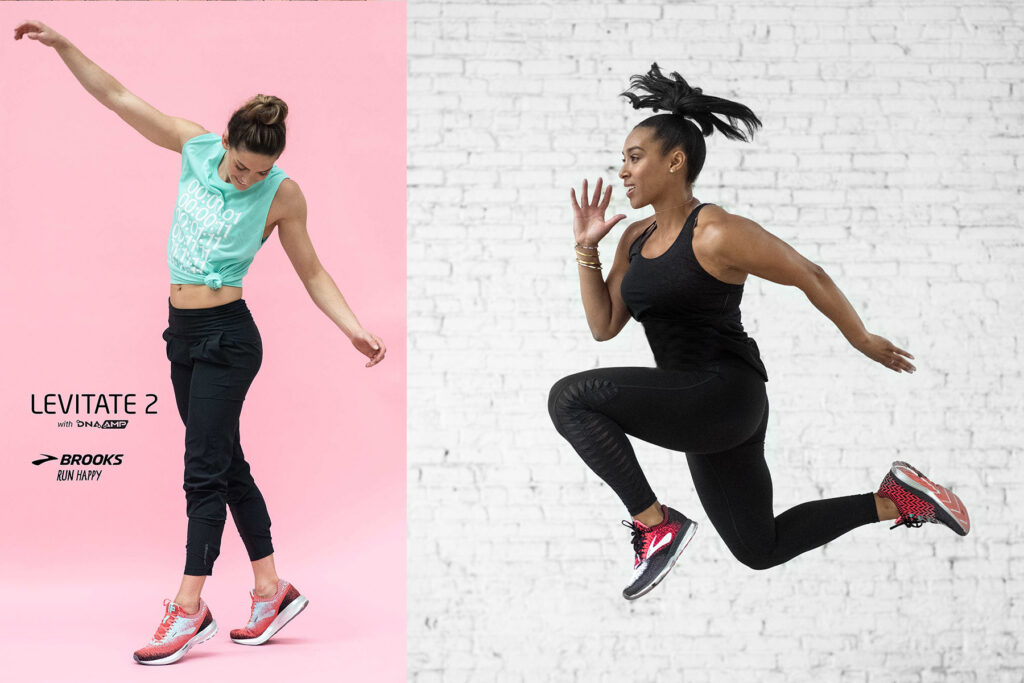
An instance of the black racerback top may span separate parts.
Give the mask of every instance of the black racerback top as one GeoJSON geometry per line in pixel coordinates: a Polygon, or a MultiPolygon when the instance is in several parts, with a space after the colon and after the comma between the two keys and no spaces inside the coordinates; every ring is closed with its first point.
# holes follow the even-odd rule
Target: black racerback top
{"type": "Polygon", "coordinates": [[[656,258],[646,258],[639,252],[658,224],[653,223],[629,246],[629,267],[621,283],[621,296],[632,316],[643,324],[657,367],[674,370],[698,368],[730,356],[738,357],[750,364],[767,382],[768,378],[756,342],[745,333],[741,321],[739,306],[742,297],[743,285],[722,282],[705,271],[694,256],[692,238],[699,211],[705,204],[700,204],[689,215],[680,234],[666,252],[656,258]]]}

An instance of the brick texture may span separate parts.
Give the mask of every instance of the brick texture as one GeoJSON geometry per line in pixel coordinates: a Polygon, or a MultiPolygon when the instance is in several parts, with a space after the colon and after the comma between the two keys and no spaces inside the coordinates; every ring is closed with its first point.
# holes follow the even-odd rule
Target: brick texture
{"type": "MultiPolygon", "coordinates": [[[[420,2],[408,4],[409,271],[408,677],[416,683],[721,681],[964,682],[1021,681],[1024,670],[1022,395],[1024,244],[1022,237],[1024,5],[1006,0],[905,2],[854,0],[811,3],[420,2]],[[622,140],[641,116],[616,95],[654,60],[708,92],[745,103],[765,122],[751,145],[713,135],[695,196],[753,219],[827,270],[872,330],[915,354],[916,374],[893,374],[859,354],[798,290],[750,277],[742,306],[745,326],[763,350],[772,409],[766,445],[778,512],[808,499],[874,490],[893,459],[905,459],[959,493],[973,514],[974,530],[964,539],[937,525],[911,530],[870,525],[768,572],[751,571],[731,558],[700,508],[682,456],[638,442],[638,454],[657,493],[701,522],[697,537],[667,581],[635,604],[620,598],[633,561],[621,504],[554,431],[546,412],[547,389],[562,375],[597,366],[652,365],[641,327],[632,322],[616,339],[599,345],[587,333],[573,261],[569,189],[586,177],[616,182],[622,140]]],[[[618,183],[610,213],[631,212],[618,183]]],[[[625,222],[601,244],[607,262],[625,222]]]]}

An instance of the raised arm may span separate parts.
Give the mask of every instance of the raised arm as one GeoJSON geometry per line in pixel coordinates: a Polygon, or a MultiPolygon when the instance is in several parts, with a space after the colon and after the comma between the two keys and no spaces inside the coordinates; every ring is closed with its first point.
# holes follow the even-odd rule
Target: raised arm
{"type": "Polygon", "coordinates": [[[630,226],[621,237],[606,279],[602,277],[602,271],[586,264],[599,260],[598,243],[625,215],[620,214],[605,222],[604,215],[609,204],[612,187],[607,187],[602,198],[602,180],[598,179],[592,200],[588,196],[588,182],[583,180],[582,202],[577,200],[575,189],[570,190],[574,214],[574,235],[576,240],[581,293],[586,318],[593,337],[598,341],[605,341],[614,337],[624,328],[630,316],[620,293],[621,281],[628,268],[628,252],[629,246],[649,220],[641,221],[630,226]]]}
{"type": "Polygon", "coordinates": [[[801,255],[788,244],[749,219],[722,211],[718,216],[707,224],[702,240],[706,240],[717,262],[727,267],[784,285],[794,286],[802,290],[814,306],[832,321],[852,346],[873,360],[896,372],[907,371],[912,373],[916,369],[906,358],[914,358],[906,351],[898,348],[885,338],[869,333],[853,307],[824,269],[801,255]]]}
{"type": "Polygon", "coordinates": [[[134,95],[113,77],[89,59],[65,37],[40,21],[25,21],[15,29],[15,39],[20,40],[23,36],[54,48],[73,74],[87,91],[102,104],[113,111],[150,141],[160,146],[180,153],[183,145],[190,138],[208,132],[204,127],[191,121],[166,115],[134,95]]]}

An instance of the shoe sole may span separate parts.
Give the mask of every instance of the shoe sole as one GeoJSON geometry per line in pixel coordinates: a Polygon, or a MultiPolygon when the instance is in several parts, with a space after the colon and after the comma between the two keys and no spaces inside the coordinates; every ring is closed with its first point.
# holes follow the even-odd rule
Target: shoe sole
{"type": "Polygon", "coordinates": [[[936,517],[959,535],[966,536],[970,530],[970,521],[966,507],[957,495],[945,487],[933,483],[919,471],[908,464],[901,462],[893,464],[892,471],[896,479],[902,484],[935,505],[937,511],[943,513],[936,517]]]}
{"type": "Polygon", "coordinates": [[[678,546],[666,565],[651,584],[632,596],[622,595],[626,600],[634,600],[645,595],[655,588],[665,577],[674,566],[684,550],[695,534],[697,527],[697,523],[691,520],[691,524],[678,546]]]}
{"type": "Polygon", "coordinates": [[[132,655],[137,663],[145,665],[162,665],[171,664],[181,659],[193,646],[204,642],[210,639],[217,633],[218,629],[215,619],[207,627],[200,631],[188,641],[182,648],[167,656],[159,659],[149,660],[140,660],[137,655],[132,655]]]}
{"type": "Polygon", "coordinates": [[[254,638],[242,639],[230,638],[233,642],[238,644],[254,646],[263,644],[279,631],[296,616],[305,609],[308,604],[308,599],[301,595],[280,611],[262,634],[254,638]]]}

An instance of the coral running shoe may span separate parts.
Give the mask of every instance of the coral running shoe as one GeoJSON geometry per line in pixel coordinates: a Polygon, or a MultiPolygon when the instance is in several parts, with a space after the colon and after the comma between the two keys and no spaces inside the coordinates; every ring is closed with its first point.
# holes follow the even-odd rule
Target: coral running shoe
{"type": "Polygon", "coordinates": [[[134,660],[138,663],[148,665],[161,665],[174,663],[182,658],[192,646],[210,639],[217,633],[218,627],[205,601],[200,598],[200,607],[195,614],[186,614],[180,606],[168,599],[164,599],[165,614],[150,644],[134,652],[134,660]]]}
{"type": "Polygon", "coordinates": [[[254,591],[250,591],[252,604],[250,620],[245,628],[231,630],[230,637],[233,642],[245,645],[261,645],[267,641],[305,608],[308,604],[307,598],[302,595],[288,582],[279,579],[277,593],[267,598],[258,598],[254,591]]]}
{"type": "Polygon", "coordinates": [[[877,493],[879,497],[891,499],[896,506],[900,516],[892,528],[902,525],[910,527],[920,527],[924,522],[944,524],[961,536],[966,536],[970,529],[970,520],[966,507],[958,496],[948,489],[934,483],[919,471],[903,461],[895,461],[882,483],[877,493]]]}
{"type": "Polygon", "coordinates": [[[696,531],[697,524],[677,511],[662,504],[663,522],[649,528],[637,520],[630,522],[623,521],[623,524],[632,530],[632,541],[635,554],[634,571],[631,583],[623,591],[623,597],[630,600],[643,596],[660,583],[674,565],[696,531]]]}

